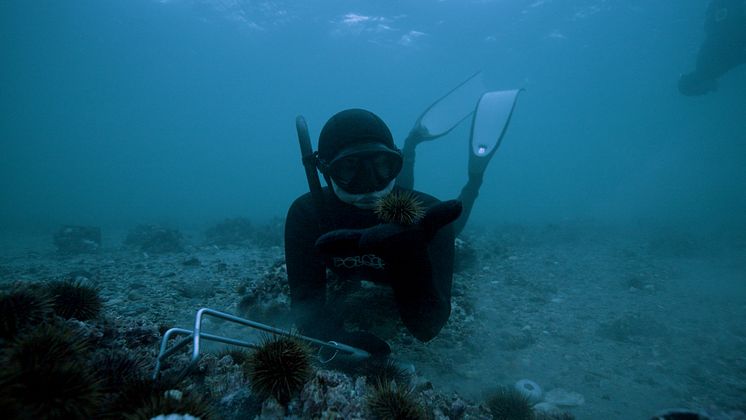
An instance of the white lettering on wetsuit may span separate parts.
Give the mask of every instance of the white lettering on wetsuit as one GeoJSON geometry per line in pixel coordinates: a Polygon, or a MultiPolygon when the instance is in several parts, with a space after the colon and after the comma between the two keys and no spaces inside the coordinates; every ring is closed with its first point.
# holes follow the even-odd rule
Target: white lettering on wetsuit
{"type": "Polygon", "coordinates": [[[343,257],[333,257],[333,264],[335,268],[345,268],[350,269],[364,266],[380,270],[384,269],[385,263],[381,258],[373,254],[364,254],[366,255],[343,257]]]}

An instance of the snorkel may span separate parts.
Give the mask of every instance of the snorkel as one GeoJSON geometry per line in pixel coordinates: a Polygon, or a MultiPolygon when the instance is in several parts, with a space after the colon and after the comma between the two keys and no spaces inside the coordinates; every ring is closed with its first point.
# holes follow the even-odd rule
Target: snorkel
{"type": "Polygon", "coordinates": [[[296,117],[296,129],[301,151],[302,161],[305,171],[307,180],[314,205],[317,211],[319,227],[323,230],[328,224],[325,209],[323,193],[317,170],[317,153],[313,151],[306,121],[304,117],[300,115],[296,117]]]}

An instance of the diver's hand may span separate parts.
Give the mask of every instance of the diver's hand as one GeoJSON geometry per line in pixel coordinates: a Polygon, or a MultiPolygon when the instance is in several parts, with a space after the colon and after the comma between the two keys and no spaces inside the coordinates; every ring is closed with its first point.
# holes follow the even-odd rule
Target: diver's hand
{"type": "Polygon", "coordinates": [[[443,227],[455,221],[461,214],[463,209],[461,201],[457,200],[450,200],[439,203],[429,209],[428,209],[421,223],[427,239],[429,242],[435,234],[443,227]]]}
{"type": "Polygon", "coordinates": [[[421,221],[413,225],[404,225],[392,223],[381,224],[365,229],[339,229],[324,234],[317,239],[315,246],[317,252],[326,257],[344,255],[358,255],[362,253],[373,253],[387,260],[393,260],[399,258],[405,258],[410,255],[424,253],[428,244],[439,230],[459,217],[462,210],[461,202],[457,200],[450,200],[439,203],[427,210],[421,221]]]}
{"type": "Polygon", "coordinates": [[[359,249],[359,241],[365,230],[359,229],[340,229],[328,232],[319,237],[315,243],[316,250],[322,255],[327,256],[343,254],[356,254],[359,249]]]}
{"type": "Polygon", "coordinates": [[[450,200],[439,203],[427,210],[421,221],[413,225],[404,225],[392,223],[381,224],[364,230],[359,240],[359,246],[363,249],[368,249],[384,247],[391,245],[395,245],[399,248],[421,244],[428,244],[439,230],[459,217],[462,211],[462,203],[457,200],[450,200]]]}

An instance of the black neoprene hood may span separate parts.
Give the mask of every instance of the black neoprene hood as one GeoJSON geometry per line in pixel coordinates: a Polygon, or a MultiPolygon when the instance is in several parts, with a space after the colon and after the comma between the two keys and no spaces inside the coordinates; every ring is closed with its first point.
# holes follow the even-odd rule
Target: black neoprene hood
{"type": "Polygon", "coordinates": [[[368,150],[373,151],[377,149],[382,150],[397,151],[391,132],[381,118],[369,111],[361,109],[349,109],[340,112],[331,117],[321,130],[318,147],[318,154],[320,159],[328,163],[337,157],[342,151],[353,147],[358,151],[368,150]]]}

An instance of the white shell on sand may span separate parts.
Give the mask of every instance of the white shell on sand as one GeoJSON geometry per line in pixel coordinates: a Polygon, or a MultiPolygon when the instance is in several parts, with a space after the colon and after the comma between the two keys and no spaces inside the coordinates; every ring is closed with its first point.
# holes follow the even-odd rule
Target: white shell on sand
{"type": "Polygon", "coordinates": [[[568,391],[561,388],[555,388],[545,394],[544,401],[561,407],[572,407],[582,405],[584,404],[585,400],[583,395],[576,392],[568,391]]]}
{"type": "Polygon", "coordinates": [[[543,393],[541,387],[536,383],[530,380],[526,379],[522,379],[515,383],[514,388],[528,399],[528,402],[533,405],[539,403],[542,399],[543,393]]]}
{"type": "Polygon", "coordinates": [[[557,406],[553,404],[546,402],[541,402],[533,406],[534,411],[538,413],[546,413],[548,414],[557,412],[558,410],[557,406]]]}

